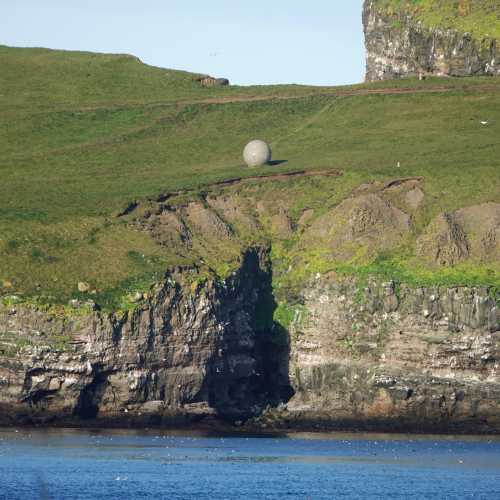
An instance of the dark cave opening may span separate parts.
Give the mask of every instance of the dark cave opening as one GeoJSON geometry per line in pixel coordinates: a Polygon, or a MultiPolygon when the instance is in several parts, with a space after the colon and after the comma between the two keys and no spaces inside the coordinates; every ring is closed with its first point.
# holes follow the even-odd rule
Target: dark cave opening
{"type": "Polygon", "coordinates": [[[99,412],[100,403],[107,384],[108,375],[105,373],[98,373],[94,377],[91,383],[86,386],[80,393],[77,404],[74,410],[74,415],[83,420],[88,420],[95,419],[99,412]]]}

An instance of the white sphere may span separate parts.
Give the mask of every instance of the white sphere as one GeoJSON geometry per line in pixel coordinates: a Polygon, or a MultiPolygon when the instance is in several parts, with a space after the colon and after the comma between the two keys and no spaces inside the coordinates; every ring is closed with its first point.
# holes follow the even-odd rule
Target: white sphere
{"type": "Polygon", "coordinates": [[[243,153],[243,157],[246,164],[250,167],[255,167],[265,165],[271,161],[272,153],[270,146],[266,142],[259,140],[254,140],[249,143],[246,146],[243,153]]]}

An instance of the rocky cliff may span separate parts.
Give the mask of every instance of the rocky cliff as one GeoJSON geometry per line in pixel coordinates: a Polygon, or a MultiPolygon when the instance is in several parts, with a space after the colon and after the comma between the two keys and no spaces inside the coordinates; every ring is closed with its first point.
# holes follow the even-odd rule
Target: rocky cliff
{"type": "Polygon", "coordinates": [[[68,319],[34,308],[8,306],[1,309],[2,339],[3,354],[0,365],[0,422],[4,424],[181,425],[192,424],[208,418],[232,422],[249,421],[249,427],[277,429],[353,429],[446,432],[498,432],[500,428],[500,314],[490,290],[483,288],[410,288],[390,282],[360,282],[333,276],[317,277],[305,286],[288,333],[259,329],[259,321],[270,295],[262,284],[268,282],[268,275],[261,269],[257,252],[243,258],[241,270],[224,284],[180,285],[187,276],[169,277],[156,293],[135,311],[120,317],[86,310],[68,319]]]}
{"type": "MultiPolygon", "coordinates": [[[[386,80],[408,76],[432,75],[445,76],[500,75],[500,54],[499,41],[488,34],[465,32],[455,28],[453,23],[443,23],[441,27],[438,20],[427,24],[419,2],[390,2],[378,0],[366,0],[364,4],[363,20],[366,50],[366,81],[386,80]]],[[[463,6],[457,4],[457,16],[463,18],[471,17],[471,25],[481,11],[481,0],[469,2],[460,2],[463,6]]],[[[498,5],[490,8],[489,18],[490,33],[496,32],[500,21],[498,5]]]]}
{"type": "MultiPolygon", "coordinates": [[[[500,204],[492,202],[439,214],[419,230],[415,222],[423,213],[426,198],[425,185],[419,177],[360,185],[344,200],[327,209],[303,209],[294,215],[290,209],[295,197],[282,195],[297,188],[308,197],[300,181],[279,177],[272,186],[234,185],[199,194],[163,195],[157,200],[135,204],[118,217],[137,231],[151,235],[161,247],[199,255],[204,272],[191,265],[169,269],[162,280],[137,297],[127,310],[105,312],[89,300],[73,300],[65,307],[19,303],[14,296],[4,297],[0,310],[0,422],[90,425],[175,425],[222,421],[254,428],[279,429],[355,429],[456,432],[500,432],[500,312],[496,286],[422,286],[400,279],[384,280],[370,274],[342,273],[335,269],[335,262],[351,261],[357,255],[369,260],[400,245],[412,246],[415,254],[409,265],[439,270],[462,264],[487,263],[493,267],[500,261],[500,204]],[[222,280],[212,268],[239,248],[231,269],[222,280]]],[[[322,193],[336,178],[319,174],[322,193]]]]}
{"type": "Polygon", "coordinates": [[[87,304],[72,304],[73,312],[9,305],[0,307],[1,354],[0,359],[0,423],[83,423],[96,420],[110,424],[138,423],[187,423],[202,417],[236,420],[259,414],[268,404],[276,404],[290,396],[287,367],[288,357],[286,346],[276,346],[270,351],[271,333],[260,328],[256,318],[265,326],[266,303],[270,297],[269,263],[265,249],[250,249],[242,256],[240,269],[224,282],[205,281],[201,283],[189,280],[191,270],[178,268],[168,275],[134,311],[117,314],[103,314],[87,304]]]}
{"type": "Polygon", "coordinates": [[[291,425],[316,425],[326,429],[339,427],[450,432],[467,430],[476,432],[500,429],[499,406],[500,401],[499,362],[500,358],[499,319],[495,301],[486,289],[452,288],[435,289],[398,287],[392,282],[368,282],[364,284],[325,278],[310,284],[304,291],[305,314],[296,320],[291,329],[292,344],[290,373],[295,395],[279,415],[291,425]]]}

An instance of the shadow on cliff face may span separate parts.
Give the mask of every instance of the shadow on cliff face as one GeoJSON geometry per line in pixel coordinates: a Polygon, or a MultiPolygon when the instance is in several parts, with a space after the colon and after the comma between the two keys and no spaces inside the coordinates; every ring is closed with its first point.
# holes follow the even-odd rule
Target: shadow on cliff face
{"type": "Polygon", "coordinates": [[[210,378],[209,397],[209,405],[215,409],[220,417],[229,420],[244,420],[258,415],[269,406],[274,407],[286,402],[294,395],[289,378],[289,357],[290,345],[288,331],[274,321],[273,316],[277,307],[272,288],[272,267],[269,257],[269,249],[256,248],[250,250],[245,254],[239,274],[235,278],[234,289],[239,290],[238,295],[232,298],[231,326],[225,334],[222,348],[226,354],[213,364],[215,372],[210,378]]]}
{"type": "Polygon", "coordinates": [[[274,320],[274,313],[278,305],[275,300],[272,290],[272,273],[269,273],[262,283],[263,287],[260,292],[259,299],[256,306],[255,322],[256,340],[256,356],[261,364],[259,368],[260,377],[259,392],[269,406],[277,406],[281,403],[286,403],[294,394],[289,377],[289,366],[290,344],[289,332],[281,325],[274,320]]]}

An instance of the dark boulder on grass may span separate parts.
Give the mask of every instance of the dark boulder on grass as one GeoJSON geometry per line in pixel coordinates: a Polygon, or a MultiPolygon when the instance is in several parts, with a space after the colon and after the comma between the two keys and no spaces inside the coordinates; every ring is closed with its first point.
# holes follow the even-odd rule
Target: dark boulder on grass
{"type": "Polygon", "coordinates": [[[228,86],[230,85],[230,81],[228,79],[224,78],[216,78],[206,75],[205,75],[198,80],[201,86],[206,87],[217,87],[228,86]]]}

